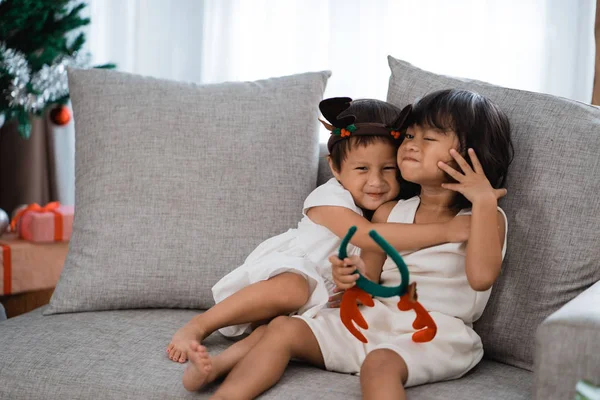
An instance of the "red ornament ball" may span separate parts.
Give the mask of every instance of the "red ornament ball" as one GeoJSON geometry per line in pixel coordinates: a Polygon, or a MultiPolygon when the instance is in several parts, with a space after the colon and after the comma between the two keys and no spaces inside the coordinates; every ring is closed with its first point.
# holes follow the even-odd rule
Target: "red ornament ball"
{"type": "Polygon", "coordinates": [[[53,123],[60,126],[64,126],[70,121],[71,117],[70,111],[67,107],[63,105],[59,105],[53,109],[50,113],[50,117],[53,123]]]}

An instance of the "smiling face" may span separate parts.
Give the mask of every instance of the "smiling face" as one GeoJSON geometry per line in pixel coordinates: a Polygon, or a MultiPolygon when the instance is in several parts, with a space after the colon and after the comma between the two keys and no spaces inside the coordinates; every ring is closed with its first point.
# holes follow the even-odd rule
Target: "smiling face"
{"type": "Polygon", "coordinates": [[[341,183],[344,188],[350,192],[356,205],[365,210],[374,210],[388,201],[395,199],[399,192],[398,171],[396,161],[396,147],[385,141],[376,141],[366,145],[354,145],[350,148],[341,164],[340,171],[335,170],[330,160],[330,167],[336,179],[341,183]]]}
{"type": "Polygon", "coordinates": [[[427,126],[415,125],[408,127],[402,143],[398,151],[397,158],[398,165],[403,179],[420,185],[439,186],[441,183],[448,182],[448,176],[438,166],[439,161],[447,162],[452,166],[453,160],[449,153],[450,149],[458,149],[459,145],[459,140],[456,134],[452,131],[445,131],[427,126]]]}

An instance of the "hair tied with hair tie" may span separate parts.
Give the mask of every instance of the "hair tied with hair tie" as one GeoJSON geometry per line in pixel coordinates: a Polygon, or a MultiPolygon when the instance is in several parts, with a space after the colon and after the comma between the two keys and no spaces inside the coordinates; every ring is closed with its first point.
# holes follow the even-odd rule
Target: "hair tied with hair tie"
{"type": "Polygon", "coordinates": [[[402,134],[398,131],[393,130],[389,133],[395,138],[393,139],[399,139],[401,135],[402,134]]]}

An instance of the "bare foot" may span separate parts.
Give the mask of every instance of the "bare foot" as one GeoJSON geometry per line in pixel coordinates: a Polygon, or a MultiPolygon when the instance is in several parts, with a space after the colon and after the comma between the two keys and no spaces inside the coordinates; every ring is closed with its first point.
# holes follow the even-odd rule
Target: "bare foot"
{"type": "Polygon", "coordinates": [[[189,357],[190,363],[185,370],[183,377],[183,385],[187,391],[197,391],[202,388],[205,384],[210,383],[209,376],[212,370],[212,361],[205,347],[200,345],[196,340],[190,342],[188,355],[189,357]]]}
{"type": "Polygon", "coordinates": [[[190,343],[193,341],[200,341],[204,339],[206,335],[199,322],[196,316],[176,332],[166,350],[169,359],[173,361],[182,363],[188,360],[187,352],[188,354],[190,343]]]}

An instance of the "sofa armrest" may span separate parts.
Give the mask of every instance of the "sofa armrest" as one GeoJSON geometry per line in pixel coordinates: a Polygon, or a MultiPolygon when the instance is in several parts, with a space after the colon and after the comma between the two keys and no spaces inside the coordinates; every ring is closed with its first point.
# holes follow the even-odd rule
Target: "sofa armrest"
{"type": "Polygon", "coordinates": [[[544,320],[537,330],[536,335],[536,347],[534,371],[534,399],[575,399],[575,384],[582,379],[590,380],[595,385],[600,385],[600,281],[599,281],[544,320]]]}

